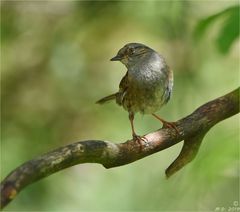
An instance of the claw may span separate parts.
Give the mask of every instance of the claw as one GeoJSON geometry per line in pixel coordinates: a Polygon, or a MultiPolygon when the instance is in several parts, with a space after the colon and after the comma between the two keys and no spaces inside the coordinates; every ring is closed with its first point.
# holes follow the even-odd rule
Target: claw
{"type": "Polygon", "coordinates": [[[175,130],[180,136],[180,132],[177,128],[175,123],[173,122],[164,122],[163,125],[163,127],[175,129],[175,130]]]}
{"type": "Polygon", "coordinates": [[[146,137],[144,136],[139,136],[135,134],[133,134],[133,140],[138,142],[138,144],[142,147],[143,146],[142,141],[145,143],[143,144],[147,146],[148,145],[148,141],[146,137]]]}
{"type": "Polygon", "coordinates": [[[175,129],[175,130],[180,136],[180,132],[177,128],[175,123],[173,122],[168,122],[164,120],[155,114],[152,114],[153,116],[162,122],[164,128],[165,127],[175,129]]]}
{"type": "Polygon", "coordinates": [[[129,118],[131,125],[133,140],[138,142],[138,145],[139,143],[141,150],[143,146],[142,141],[143,141],[145,146],[146,146],[150,145],[148,143],[148,139],[147,141],[146,137],[142,136],[138,136],[135,132],[133,123],[134,117],[134,113],[130,112],[129,113],[129,118]]]}

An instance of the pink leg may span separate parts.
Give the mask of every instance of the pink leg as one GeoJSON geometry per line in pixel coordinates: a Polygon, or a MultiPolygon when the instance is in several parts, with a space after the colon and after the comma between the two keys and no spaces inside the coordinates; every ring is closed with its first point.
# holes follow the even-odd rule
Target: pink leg
{"type": "Polygon", "coordinates": [[[134,113],[130,112],[129,113],[129,119],[131,124],[132,134],[133,140],[137,141],[140,146],[142,146],[142,142],[143,140],[146,144],[147,139],[144,137],[138,136],[135,132],[133,121],[134,119],[134,113]]]}
{"type": "Polygon", "coordinates": [[[178,134],[180,134],[180,133],[175,124],[176,123],[170,122],[168,122],[161,118],[155,114],[152,114],[153,116],[162,122],[163,126],[167,126],[166,127],[175,129],[178,134]]]}

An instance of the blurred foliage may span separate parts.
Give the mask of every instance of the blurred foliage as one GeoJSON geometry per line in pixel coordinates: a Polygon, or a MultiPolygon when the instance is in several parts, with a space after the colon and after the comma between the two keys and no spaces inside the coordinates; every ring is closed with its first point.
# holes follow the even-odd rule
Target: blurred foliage
{"type": "MultiPolygon", "coordinates": [[[[190,113],[202,104],[235,89],[239,84],[239,40],[235,39],[239,32],[238,20],[239,10],[236,1],[70,1],[1,1],[1,116],[2,120],[1,133],[1,180],[17,166],[26,161],[59,146],[79,140],[94,139],[102,139],[117,142],[123,141],[132,137],[127,112],[113,103],[101,106],[94,104],[99,98],[117,91],[120,79],[124,76],[126,69],[122,64],[108,61],[124,44],[131,42],[140,42],[152,47],[164,55],[173,71],[175,79],[172,100],[158,113],[167,120],[176,120],[190,113]],[[218,53],[212,41],[216,38],[224,55],[218,53]],[[194,35],[202,39],[197,43],[194,35]]],[[[196,211],[213,210],[219,207],[233,207],[233,202],[239,199],[239,152],[238,148],[239,126],[237,116],[221,123],[212,129],[206,137],[196,159],[170,180],[164,179],[164,170],[175,158],[181,149],[181,144],[147,158],[125,166],[108,170],[93,164],[80,165],[55,174],[25,189],[6,209],[7,211],[80,210],[84,211],[95,210],[131,211],[136,210],[181,211],[192,210],[196,211]]],[[[151,117],[136,115],[136,133],[143,134],[159,128],[161,123],[151,117]]]]}
{"type": "Polygon", "coordinates": [[[239,21],[240,7],[238,6],[233,6],[215,14],[208,17],[204,19],[199,22],[196,28],[195,35],[198,39],[203,36],[204,32],[205,34],[208,27],[209,28],[213,22],[221,18],[225,18],[225,20],[216,40],[217,48],[218,46],[219,51],[226,54],[230,49],[230,48],[234,41],[236,41],[239,36],[239,31],[240,33],[239,26],[239,21]]]}

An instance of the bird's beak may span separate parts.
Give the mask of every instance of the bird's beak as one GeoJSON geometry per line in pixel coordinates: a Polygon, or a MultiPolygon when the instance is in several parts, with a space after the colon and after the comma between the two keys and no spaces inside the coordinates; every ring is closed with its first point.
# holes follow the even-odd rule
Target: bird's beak
{"type": "Polygon", "coordinates": [[[118,61],[122,60],[122,56],[118,55],[116,55],[116,56],[110,59],[110,61],[118,61]]]}

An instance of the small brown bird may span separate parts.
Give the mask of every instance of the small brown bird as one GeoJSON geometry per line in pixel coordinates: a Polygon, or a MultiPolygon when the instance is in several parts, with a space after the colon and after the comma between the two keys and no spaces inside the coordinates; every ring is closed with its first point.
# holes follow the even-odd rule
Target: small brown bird
{"type": "Polygon", "coordinates": [[[111,61],[121,61],[127,68],[127,72],[120,82],[119,88],[118,92],[103,98],[96,102],[99,104],[102,104],[111,100],[116,100],[117,105],[123,106],[124,109],[128,111],[129,115],[129,119],[131,124],[132,132],[133,139],[138,141],[141,145],[141,140],[145,140],[136,134],[135,131],[133,122],[135,113],[139,112],[143,114],[152,114],[156,118],[160,120],[165,126],[173,128],[177,130],[174,123],[168,122],[159,117],[154,113],[157,111],[165,104],[169,101],[171,95],[173,84],[173,74],[171,70],[162,56],[152,49],[143,44],[137,43],[129,43],[119,50],[116,56],[111,59],[111,61]]]}

